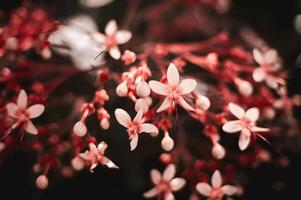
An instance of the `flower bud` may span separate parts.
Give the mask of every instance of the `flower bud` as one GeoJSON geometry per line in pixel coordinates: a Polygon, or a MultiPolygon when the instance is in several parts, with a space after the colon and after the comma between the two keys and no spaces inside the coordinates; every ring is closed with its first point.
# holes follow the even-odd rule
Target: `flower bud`
{"type": "Polygon", "coordinates": [[[237,86],[240,93],[241,94],[244,96],[248,96],[252,94],[253,90],[253,86],[247,81],[241,80],[237,82],[237,86]]]}
{"type": "Polygon", "coordinates": [[[214,145],[212,149],[212,155],[217,159],[222,159],[225,155],[225,150],[223,146],[218,143],[214,144],[214,145]]]}
{"type": "Polygon", "coordinates": [[[48,182],[49,184],[47,176],[43,175],[39,175],[41,176],[37,177],[36,182],[36,186],[40,189],[46,189],[48,186],[48,182]]]}
{"type": "Polygon", "coordinates": [[[80,170],[84,168],[85,164],[84,161],[79,157],[77,156],[73,158],[71,162],[71,164],[74,169],[79,171],[80,170]]]}
{"type": "Polygon", "coordinates": [[[128,92],[128,87],[125,81],[123,82],[117,86],[116,90],[116,94],[121,97],[126,96],[128,92]]]}
{"type": "Polygon", "coordinates": [[[135,108],[136,112],[139,112],[140,109],[142,109],[144,114],[145,113],[149,110],[149,106],[148,102],[143,98],[141,98],[137,100],[135,104],[135,108]]]}
{"type": "Polygon", "coordinates": [[[145,97],[149,96],[151,91],[149,85],[143,80],[141,81],[137,84],[136,91],[137,95],[139,95],[141,97],[145,97]]]}
{"type": "Polygon", "coordinates": [[[101,120],[100,124],[101,128],[105,130],[109,129],[110,125],[110,121],[106,118],[105,118],[101,120]]]}
{"type": "Polygon", "coordinates": [[[169,136],[168,132],[165,132],[165,134],[161,142],[161,146],[165,151],[169,151],[173,149],[174,145],[174,140],[169,136]]]}
{"type": "Polygon", "coordinates": [[[82,137],[85,135],[86,135],[87,131],[87,127],[86,126],[82,121],[79,121],[74,125],[73,130],[73,131],[77,136],[82,137]]]}

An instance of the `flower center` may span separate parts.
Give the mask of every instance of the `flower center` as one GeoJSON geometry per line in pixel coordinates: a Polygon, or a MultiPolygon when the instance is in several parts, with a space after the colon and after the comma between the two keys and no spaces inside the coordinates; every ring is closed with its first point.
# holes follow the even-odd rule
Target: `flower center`
{"type": "Polygon", "coordinates": [[[27,111],[24,109],[20,109],[16,111],[16,115],[20,121],[27,121],[29,119],[29,115],[27,111]]]}
{"type": "Polygon", "coordinates": [[[254,122],[247,118],[243,118],[242,120],[241,118],[241,122],[243,126],[249,129],[254,128],[252,127],[256,124],[254,122]]]}
{"type": "Polygon", "coordinates": [[[213,200],[221,200],[224,194],[224,192],[219,188],[213,188],[210,194],[210,198],[208,199],[213,200]]]}
{"type": "Polygon", "coordinates": [[[133,121],[131,122],[130,123],[127,130],[130,137],[135,135],[139,133],[140,131],[140,125],[142,125],[138,122],[133,121]]]}
{"type": "Polygon", "coordinates": [[[171,189],[170,187],[170,183],[162,179],[157,186],[158,189],[161,194],[164,195],[167,193],[169,193],[171,189]]]}
{"type": "Polygon", "coordinates": [[[116,46],[117,46],[117,42],[115,36],[116,35],[108,35],[106,38],[106,44],[108,49],[112,48],[116,46]]]}

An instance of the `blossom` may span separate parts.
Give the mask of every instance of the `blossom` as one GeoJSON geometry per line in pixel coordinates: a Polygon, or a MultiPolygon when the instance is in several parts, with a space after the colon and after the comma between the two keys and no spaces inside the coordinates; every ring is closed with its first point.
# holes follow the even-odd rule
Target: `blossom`
{"type": "Polygon", "coordinates": [[[237,187],[229,185],[226,185],[222,186],[222,178],[220,173],[219,170],[216,170],[213,174],[211,178],[211,187],[209,184],[205,183],[198,183],[196,186],[196,190],[201,194],[207,197],[208,197],[209,200],[221,200],[224,195],[228,195],[229,196],[234,195],[237,191],[237,187]]]}
{"type": "Polygon", "coordinates": [[[133,120],[131,120],[131,118],[127,112],[124,110],[119,108],[115,110],[115,116],[118,122],[123,126],[127,128],[127,133],[128,131],[129,138],[131,141],[130,143],[131,151],[135,149],[137,147],[138,141],[138,134],[142,133],[143,132],[155,134],[158,134],[159,130],[158,129],[155,125],[148,123],[144,123],[142,118],[143,116],[143,111],[141,108],[138,112],[133,120]]]}
{"type": "Polygon", "coordinates": [[[108,50],[111,57],[117,60],[120,59],[121,55],[118,45],[123,44],[124,44],[130,40],[132,36],[132,34],[130,31],[124,30],[118,30],[117,24],[115,20],[110,20],[107,24],[105,28],[105,35],[101,33],[98,33],[98,32],[94,34],[93,35],[96,41],[102,44],[104,44],[106,45],[106,49],[108,50]]]}
{"type": "Polygon", "coordinates": [[[245,150],[248,146],[250,142],[251,136],[251,132],[265,132],[270,130],[266,128],[257,127],[256,124],[257,119],[258,121],[259,115],[259,109],[254,107],[253,107],[249,109],[245,112],[245,110],[239,106],[233,103],[230,103],[228,107],[229,107],[230,111],[238,120],[229,121],[224,124],[222,128],[225,132],[232,133],[234,133],[240,131],[239,146],[240,150],[245,150]]]}
{"type": "Polygon", "coordinates": [[[152,181],[155,186],[155,187],[150,190],[146,192],[145,192],[143,196],[147,198],[151,198],[155,196],[157,196],[161,197],[165,200],[174,200],[175,198],[173,194],[171,193],[177,191],[184,187],[186,183],[185,179],[181,178],[174,178],[174,177],[176,173],[176,168],[174,164],[169,164],[166,168],[162,176],[159,171],[155,169],[151,170],[150,176],[152,181]]]}
{"type": "Polygon", "coordinates": [[[36,104],[31,106],[27,109],[28,98],[26,92],[23,90],[21,90],[18,96],[17,100],[17,104],[13,103],[8,103],[6,106],[7,112],[9,117],[16,119],[17,121],[14,126],[18,126],[21,122],[24,126],[26,132],[33,134],[38,134],[38,130],[37,129],[34,125],[31,120],[38,117],[43,113],[45,109],[44,105],[40,104],[36,104]]]}
{"type": "Polygon", "coordinates": [[[108,145],[104,142],[100,142],[97,147],[94,143],[89,143],[89,150],[87,150],[83,153],[80,154],[80,157],[90,162],[91,164],[90,171],[93,172],[93,170],[98,164],[105,165],[110,168],[118,168],[111,160],[104,155],[106,148],[107,150],[108,145]]]}
{"type": "Polygon", "coordinates": [[[149,81],[149,84],[153,92],[154,92],[161,95],[166,96],[166,97],[161,105],[157,110],[157,112],[160,112],[172,107],[175,102],[182,106],[184,109],[192,111],[194,110],[186,101],[183,97],[185,95],[193,91],[196,87],[197,83],[195,80],[191,79],[187,79],[180,81],[179,73],[176,67],[173,63],[171,63],[168,68],[167,73],[167,82],[166,84],[160,83],[162,82],[151,80],[153,81],[149,81]]]}

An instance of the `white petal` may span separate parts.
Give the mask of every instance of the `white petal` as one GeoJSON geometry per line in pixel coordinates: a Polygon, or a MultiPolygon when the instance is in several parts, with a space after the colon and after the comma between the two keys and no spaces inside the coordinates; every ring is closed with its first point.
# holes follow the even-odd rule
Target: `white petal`
{"type": "Polygon", "coordinates": [[[246,111],[245,117],[253,122],[256,122],[258,120],[259,116],[259,109],[255,107],[253,107],[249,109],[246,111]]]}
{"type": "Polygon", "coordinates": [[[212,176],[211,179],[211,183],[214,189],[215,188],[219,188],[222,184],[222,178],[220,173],[219,170],[215,170],[215,171],[212,176]]]}
{"type": "Polygon", "coordinates": [[[133,121],[138,122],[140,122],[142,119],[143,115],[143,111],[144,110],[140,109],[133,120],[133,121]]]}
{"type": "Polygon", "coordinates": [[[167,166],[163,173],[163,178],[165,181],[169,181],[174,177],[176,172],[176,168],[174,164],[171,164],[167,166]]]}
{"type": "Polygon", "coordinates": [[[14,103],[8,103],[6,106],[6,108],[7,112],[10,117],[17,118],[16,113],[18,109],[17,105],[14,103]]]}
{"type": "Polygon", "coordinates": [[[23,90],[21,90],[18,96],[17,102],[17,106],[20,108],[25,109],[27,107],[27,103],[28,99],[26,92],[23,90]]]}
{"type": "Polygon", "coordinates": [[[145,81],[141,81],[137,84],[136,89],[137,96],[138,95],[141,97],[146,97],[150,95],[151,89],[150,91],[150,87],[145,81]]]}
{"type": "Polygon", "coordinates": [[[115,47],[112,47],[109,51],[110,56],[114,59],[117,60],[119,60],[121,56],[121,54],[119,49],[116,45],[115,47]]]}
{"type": "Polygon", "coordinates": [[[136,101],[135,106],[135,111],[138,112],[142,109],[144,114],[149,110],[149,105],[147,101],[145,100],[147,99],[141,98],[140,98],[136,101]]]}
{"type": "Polygon", "coordinates": [[[271,64],[277,62],[278,56],[278,54],[276,50],[274,49],[269,49],[266,53],[265,51],[264,58],[265,62],[271,64]]]}
{"type": "Polygon", "coordinates": [[[137,147],[138,141],[138,136],[136,133],[136,135],[132,137],[130,143],[131,151],[132,151],[137,147]]]}
{"type": "Polygon", "coordinates": [[[128,126],[131,121],[131,119],[129,115],[125,110],[121,109],[116,109],[115,112],[115,116],[117,120],[122,126],[127,127],[128,127],[128,126]]]}
{"type": "Polygon", "coordinates": [[[36,104],[32,106],[31,106],[27,109],[28,115],[29,113],[29,118],[31,119],[39,117],[44,111],[45,110],[45,106],[41,104],[36,104]]]}
{"type": "Polygon", "coordinates": [[[205,96],[200,95],[198,96],[199,98],[197,102],[197,103],[201,109],[206,110],[208,110],[211,104],[209,99],[205,96]]]}
{"type": "Polygon", "coordinates": [[[163,111],[167,109],[172,106],[172,100],[171,99],[167,97],[168,98],[165,98],[163,102],[157,110],[156,112],[158,113],[163,111]]]}
{"type": "Polygon", "coordinates": [[[105,152],[106,148],[107,150],[108,145],[104,142],[100,142],[97,146],[98,151],[105,152]]]}
{"type": "Polygon", "coordinates": [[[264,80],[265,76],[266,75],[264,70],[260,67],[258,68],[256,68],[253,72],[252,74],[254,81],[258,82],[262,82],[264,80]]]}
{"type": "Polygon", "coordinates": [[[239,119],[242,119],[244,117],[245,113],[244,109],[237,105],[233,103],[229,103],[229,106],[228,106],[230,110],[231,113],[239,119]]]}
{"type": "Polygon", "coordinates": [[[185,109],[190,111],[194,111],[194,108],[187,103],[185,99],[181,96],[177,96],[179,97],[176,99],[178,104],[184,108],[185,109]]]}
{"type": "Polygon", "coordinates": [[[240,131],[241,131],[242,128],[240,120],[236,120],[232,121],[229,121],[224,124],[222,128],[223,130],[224,131],[230,133],[234,133],[240,131]]]}
{"type": "Polygon", "coordinates": [[[206,183],[198,183],[196,186],[197,191],[201,194],[208,197],[210,194],[212,189],[211,186],[206,183]]]}
{"type": "Polygon", "coordinates": [[[158,195],[159,190],[155,187],[150,190],[144,193],[143,196],[146,198],[151,198],[158,195]]]}
{"type": "Polygon", "coordinates": [[[239,139],[239,147],[241,150],[245,150],[248,146],[250,142],[251,136],[251,134],[249,130],[247,129],[242,129],[239,139]]]}
{"type": "Polygon", "coordinates": [[[149,81],[149,85],[152,91],[158,94],[166,96],[169,94],[169,87],[166,85],[158,81],[149,81]]]}
{"type": "Polygon", "coordinates": [[[118,169],[119,169],[119,167],[113,163],[109,158],[105,165],[109,168],[118,169]]]}
{"type": "Polygon", "coordinates": [[[252,132],[267,132],[271,129],[266,128],[258,127],[256,126],[252,128],[252,132]]]}
{"type": "Polygon", "coordinates": [[[186,183],[185,179],[181,178],[175,178],[171,180],[170,185],[172,191],[177,191],[184,187],[184,186],[186,183]]]}
{"type": "Polygon", "coordinates": [[[196,88],[197,82],[195,80],[191,79],[186,79],[182,81],[181,81],[178,87],[179,91],[179,94],[182,95],[187,94],[191,92],[196,88]]]}
{"type": "Polygon", "coordinates": [[[225,186],[221,187],[222,191],[226,194],[230,196],[235,194],[237,192],[237,188],[235,186],[227,185],[223,185],[225,186]]]}
{"type": "Polygon", "coordinates": [[[262,65],[264,61],[263,58],[262,53],[257,49],[253,49],[253,56],[256,62],[261,65],[261,63],[262,65]]]}
{"type": "Polygon", "coordinates": [[[102,44],[106,44],[107,39],[105,35],[101,33],[97,32],[95,33],[93,33],[92,36],[95,41],[102,44]]]}
{"type": "Polygon", "coordinates": [[[168,68],[167,73],[167,79],[169,86],[178,86],[179,82],[179,73],[176,67],[173,63],[171,63],[168,68]]]}
{"type": "Polygon", "coordinates": [[[166,194],[165,193],[164,200],[175,200],[175,199],[174,195],[170,192],[166,194]]]}
{"type": "Polygon", "coordinates": [[[157,170],[156,169],[152,169],[150,173],[151,178],[152,182],[156,185],[158,184],[162,177],[161,178],[161,173],[157,170]]]}
{"type": "Polygon", "coordinates": [[[159,131],[157,127],[155,125],[148,123],[143,123],[140,127],[140,132],[151,133],[155,133],[153,134],[157,135],[159,131]]]}
{"type": "Polygon", "coordinates": [[[38,130],[37,129],[31,121],[30,120],[26,122],[25,131],[31,134],[35,134],[34,135],[38,134],[38,130]]]}
{"type": "Polygon", "coordinates": [[[274,89],[276,89],[278,87],[278,83],[276,78],[271,76],[267,76],[265,80],[267,85],[271,88],[274,89]]]}
{"type": "Polygon", "coordinates": [[[117,32],[115,38],[116,36],[117,43],[119,44],[123,44],[127,42],[131,39],[132,35],[133,34],[129,31],[123,30],[121,30],[117,32]]]}
{"type": "Polygon", "coordinates": [[[109,35],[115,34],[118,28],[117,29],[117,24],[115,20],[110,20],[107,24],[105,28],[105,32],[108,36],[109,35]]]}

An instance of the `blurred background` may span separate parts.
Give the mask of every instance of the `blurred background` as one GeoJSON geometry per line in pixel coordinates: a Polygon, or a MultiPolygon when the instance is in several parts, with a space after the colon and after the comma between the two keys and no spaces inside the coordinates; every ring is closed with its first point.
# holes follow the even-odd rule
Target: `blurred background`
{"type": "MultiPolygon", "coordinates": [[[[159,150],[154,152],[141,154],[137,151],[132,153],[128,152],[124,153],[122,157],[116,158],[127,164],[122,170],[111,170],[104,167],[98,167],[92,175],[88,170],[80,172],[72,178],[66,178],[58,180],[45,191],[40,191],[34,188],[31,165],[32,161],[30,155],[18,150],[7,157],[5,161],[0,166],[0,199],[19,199],[23,200],[36,199],[46,200],[61,199],[106,199],[110,200],[125,199],[134,200],[143,199],[142,194],[151,187],[149,180],[149,170],[153,168],[163,169],[157,159],[160,154],[159,150]]],[[[301,34],[296,31],[301,29],[301,18],[298,24],[295,17],[301,13],[301,0],[278,1],[266,0],[267,1],[258,0],[246,1],[234,0],[229,15],[231,19],[242,25],[247,25],[253,28],[257,33],[261,37],[272,47],[278,50],[284,62],[284,66],[290,71],[289,82],[289,90],[292,94],[301,92],[301,57],[297,58],[301,52],[301,34]]],[[[290,164],[288,168],[276,168],[275,166],[267,164],[260,167],[255,171],[246,171],[249,177],[248,183],[245,188],[245,194],[241,197],[235,197],[235,199],[253,200],[274,199],[272,200],[294,199],[298,199],[300,188],[299,182],[301,179],[301,152],[295,151],[284,153],[290,159],[290,164]]],[[[112,3],[104,7],[88,11],[80,7],[77,1],[73,0],[35,0],[35,4],[47,9],[57,19],[63,19],[80,12],[93,12],[92,15],[102,17],[97,20],[99,27],[103,27],[109,19],[113,18],[122,19],[126,10],[127,0],[116,0],[112,3]]],[[[0,0],[0,14],[2,22],[5,18],[5,13],[7,13],[20,5],[21,1],[15,0],[0,0]]],[[[187,199],[190,192],[185,190],[176,195],[176,199],[187,199]]],[[[300,110],[296,110],[296,116],[301,118],[300,110]]],[[[123,131],[119,128],[112,131],[118,132],[123,131]]],[[[146,4],[155,2],[144,0],[146,4]]],[[[120,149],[127,149],[127,144],[120,149]]],[[[144,148],[151,148],[151,145],[144,148]]],[[[114,143],[111,148],[114,149],[114,143]]]]}

